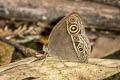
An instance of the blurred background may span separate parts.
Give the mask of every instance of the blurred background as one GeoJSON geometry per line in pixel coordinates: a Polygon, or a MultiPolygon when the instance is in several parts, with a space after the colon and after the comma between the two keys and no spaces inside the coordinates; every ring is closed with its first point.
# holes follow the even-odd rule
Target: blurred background
{"type": "MultiPolygon", "coordinates": [[[[87,35],[91,43],[92,47],[92,49],[90,57],[99,58],[116,59],[120,59],[120,0],[0,0],[0,37],[3,37],[10,40],[10,41],[18,43],[23,46],[29,48],[39,51],[43,50],[43,45],[47,45],[48,43],[48,38],[51,31],[56,24],[65,16],[71,13],[71,12],[75,12],[79,13],[82,18],[84,23],[85,23],[85,27],[87,35]]],[[[25,58],[19,50],[13,46],[10,45],[3,41],[0,41],[0,65],[4,65],[14,61],[19,60],[25,58]]]]}

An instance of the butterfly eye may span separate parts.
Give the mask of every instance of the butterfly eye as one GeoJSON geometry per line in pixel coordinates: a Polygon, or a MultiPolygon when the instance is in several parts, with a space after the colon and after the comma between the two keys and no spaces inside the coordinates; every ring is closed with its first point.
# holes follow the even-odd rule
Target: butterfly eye
{"type": "Polygon", "coordinates": [[[70,33],[72,33],[73,34],[78,32],[79,31],[79,27],[78,26],[74,24],[73,26],[72,24],[69,28],[70,33]]]}

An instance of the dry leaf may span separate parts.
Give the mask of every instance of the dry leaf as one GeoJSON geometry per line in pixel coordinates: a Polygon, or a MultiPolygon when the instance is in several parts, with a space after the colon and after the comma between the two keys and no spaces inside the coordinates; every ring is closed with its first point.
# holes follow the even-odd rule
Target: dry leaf
{"type": "Polygon", "coordinates": [[[116,37],[115,39],[105,37],[101,37],[97,39],[94,46],[93,45],[93,50],[90,56],[91,57],[99,58],[107,56],[115,52],[116,51],[120,50],[120,37],[116,37]]]}

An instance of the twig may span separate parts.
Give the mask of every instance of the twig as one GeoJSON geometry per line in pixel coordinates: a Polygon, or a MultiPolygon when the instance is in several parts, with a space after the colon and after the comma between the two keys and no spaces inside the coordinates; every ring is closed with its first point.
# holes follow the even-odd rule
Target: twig
{"type": "Polygon", "coordinates": [[[30,56],[36,56],[37,54],[41,54],[40,53],[33,49],[29,48],[27,48],[15,42],[13,42],[9,40],[5,39],[5,37],[0,37],[0,40],[9,44],[13,46],[23,53],[23,55],[27,57],[30,56]]]}

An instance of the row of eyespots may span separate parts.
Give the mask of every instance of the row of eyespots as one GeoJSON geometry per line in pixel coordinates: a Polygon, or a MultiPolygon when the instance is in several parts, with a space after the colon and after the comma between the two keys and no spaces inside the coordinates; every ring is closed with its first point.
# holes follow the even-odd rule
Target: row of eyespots
{"type": "Polygon", "coordinates": [[[78,42],[78,45],[76,45],[78,53],[83,53],[85,50],[86,49],[84,43],[81,42],[80,44],[79,35],[77,34],[72,36],[74,37],[73,38],[74,42],[78,42]]]}

